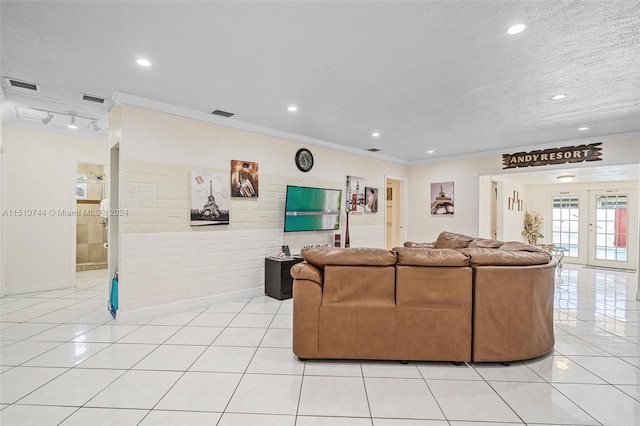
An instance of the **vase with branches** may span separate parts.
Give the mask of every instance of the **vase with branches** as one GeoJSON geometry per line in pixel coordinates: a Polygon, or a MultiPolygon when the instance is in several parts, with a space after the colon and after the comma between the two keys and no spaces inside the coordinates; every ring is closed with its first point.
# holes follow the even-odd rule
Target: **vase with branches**
{"type": "Polygon", "coordinates": [[[351,211],[351,204],[348,200],[345,204],[346,223],[345,236],[345,248],[349,248],[350,246],[349,224],[349,215],[351,211]]]}
{"type": "Polygon", "coordinates": [[[529,244],[536,245],[539,238],[545,238],[540,232],[542,225],[542,218],[539,212],[526,210],[524,216],[524,228],[522,232],[523,236],[529,244]]]}

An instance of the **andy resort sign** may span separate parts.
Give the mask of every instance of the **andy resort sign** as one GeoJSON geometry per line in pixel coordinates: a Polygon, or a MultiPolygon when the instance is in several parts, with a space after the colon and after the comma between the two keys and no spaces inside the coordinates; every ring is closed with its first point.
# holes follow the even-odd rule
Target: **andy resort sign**
{"type": "Polygon", "coordinates": [[[528,152],[523,152],[512,154],[503,154],[503,169],[522,167],[528,167],[557,164],[570,163],[574,163],[586,161],[601,161],[602,149],[601,142],[585,145],[573,146],[558,148],[553,148],[528,152]]]}

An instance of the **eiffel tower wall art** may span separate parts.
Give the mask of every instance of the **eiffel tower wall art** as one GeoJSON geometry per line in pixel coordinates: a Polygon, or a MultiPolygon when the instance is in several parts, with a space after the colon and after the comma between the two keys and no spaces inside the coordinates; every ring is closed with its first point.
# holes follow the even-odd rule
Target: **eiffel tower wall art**
{"type": "Polygon", "coordinates": [[[229,211],[230,195],[229,178],[227,173],[199,171],[191,171],[190,176],[190,184],[191,182],[190,194],[191,213],[190,222],[191,226],[214,225],[229,225],[229,211]]]}
{"type": "Polygon", "coordinates": [[[430,210],[432,215],[454,215],[454,182],[438,182],[436,183],[431,183],[431,197],[430,210]]]}

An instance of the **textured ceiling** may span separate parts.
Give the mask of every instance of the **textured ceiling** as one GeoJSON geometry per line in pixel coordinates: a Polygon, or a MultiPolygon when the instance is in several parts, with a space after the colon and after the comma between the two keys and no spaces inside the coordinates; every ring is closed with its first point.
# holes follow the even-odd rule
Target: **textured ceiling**
{"type": "MultiPolygon", "coordinates": [[[[406,162],[491,151],[512,152],[520,147],[640,130],[640,1],[560,1],[534,1],[240,2],[1,1],[1,75],[40,84],[41,92],[31,96],[4,84],[3,121],[9,125],[29,121],[17,113],[18,106],[53,110],[98,119],[102,131],[78,129],[104,138],[109,105],[97,106],[81,100],[82,93],[110,98],[117,91],[205,112],[220,109],[235,113],[235,119],[307,136],[357,149],[380,148],[380,154],[406,162]],[[528,26],[524,32],[510,37],[506,28],[520,22],[528,26]],[[154,64],[145,70],[134,63],[138,56],[145,56],[154,64]],[[563,101],[550,100],[558,92],[569,95],[563,101]],[[286,110],[291,103],[300,109],[293,114],[286,110]],[[589,131],[577,132],[577,128],[588,125],[589,131]]],[[[38,119],[30,124],[44,128],[38,119]]]]}

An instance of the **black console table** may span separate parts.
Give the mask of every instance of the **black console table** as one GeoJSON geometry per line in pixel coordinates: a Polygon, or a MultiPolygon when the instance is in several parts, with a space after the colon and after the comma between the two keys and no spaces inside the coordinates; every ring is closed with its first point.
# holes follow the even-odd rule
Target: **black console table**
{"type": "Polygon", "coordinates": [[[297,257],[285,257],[284,258],[270,257],[265,258],[265,293],[269,296],[281,300],[292,298],[292,291],[293,279],[290,274],[290,270],[292,266],[303,261],[302,257],[297,257]]]}

